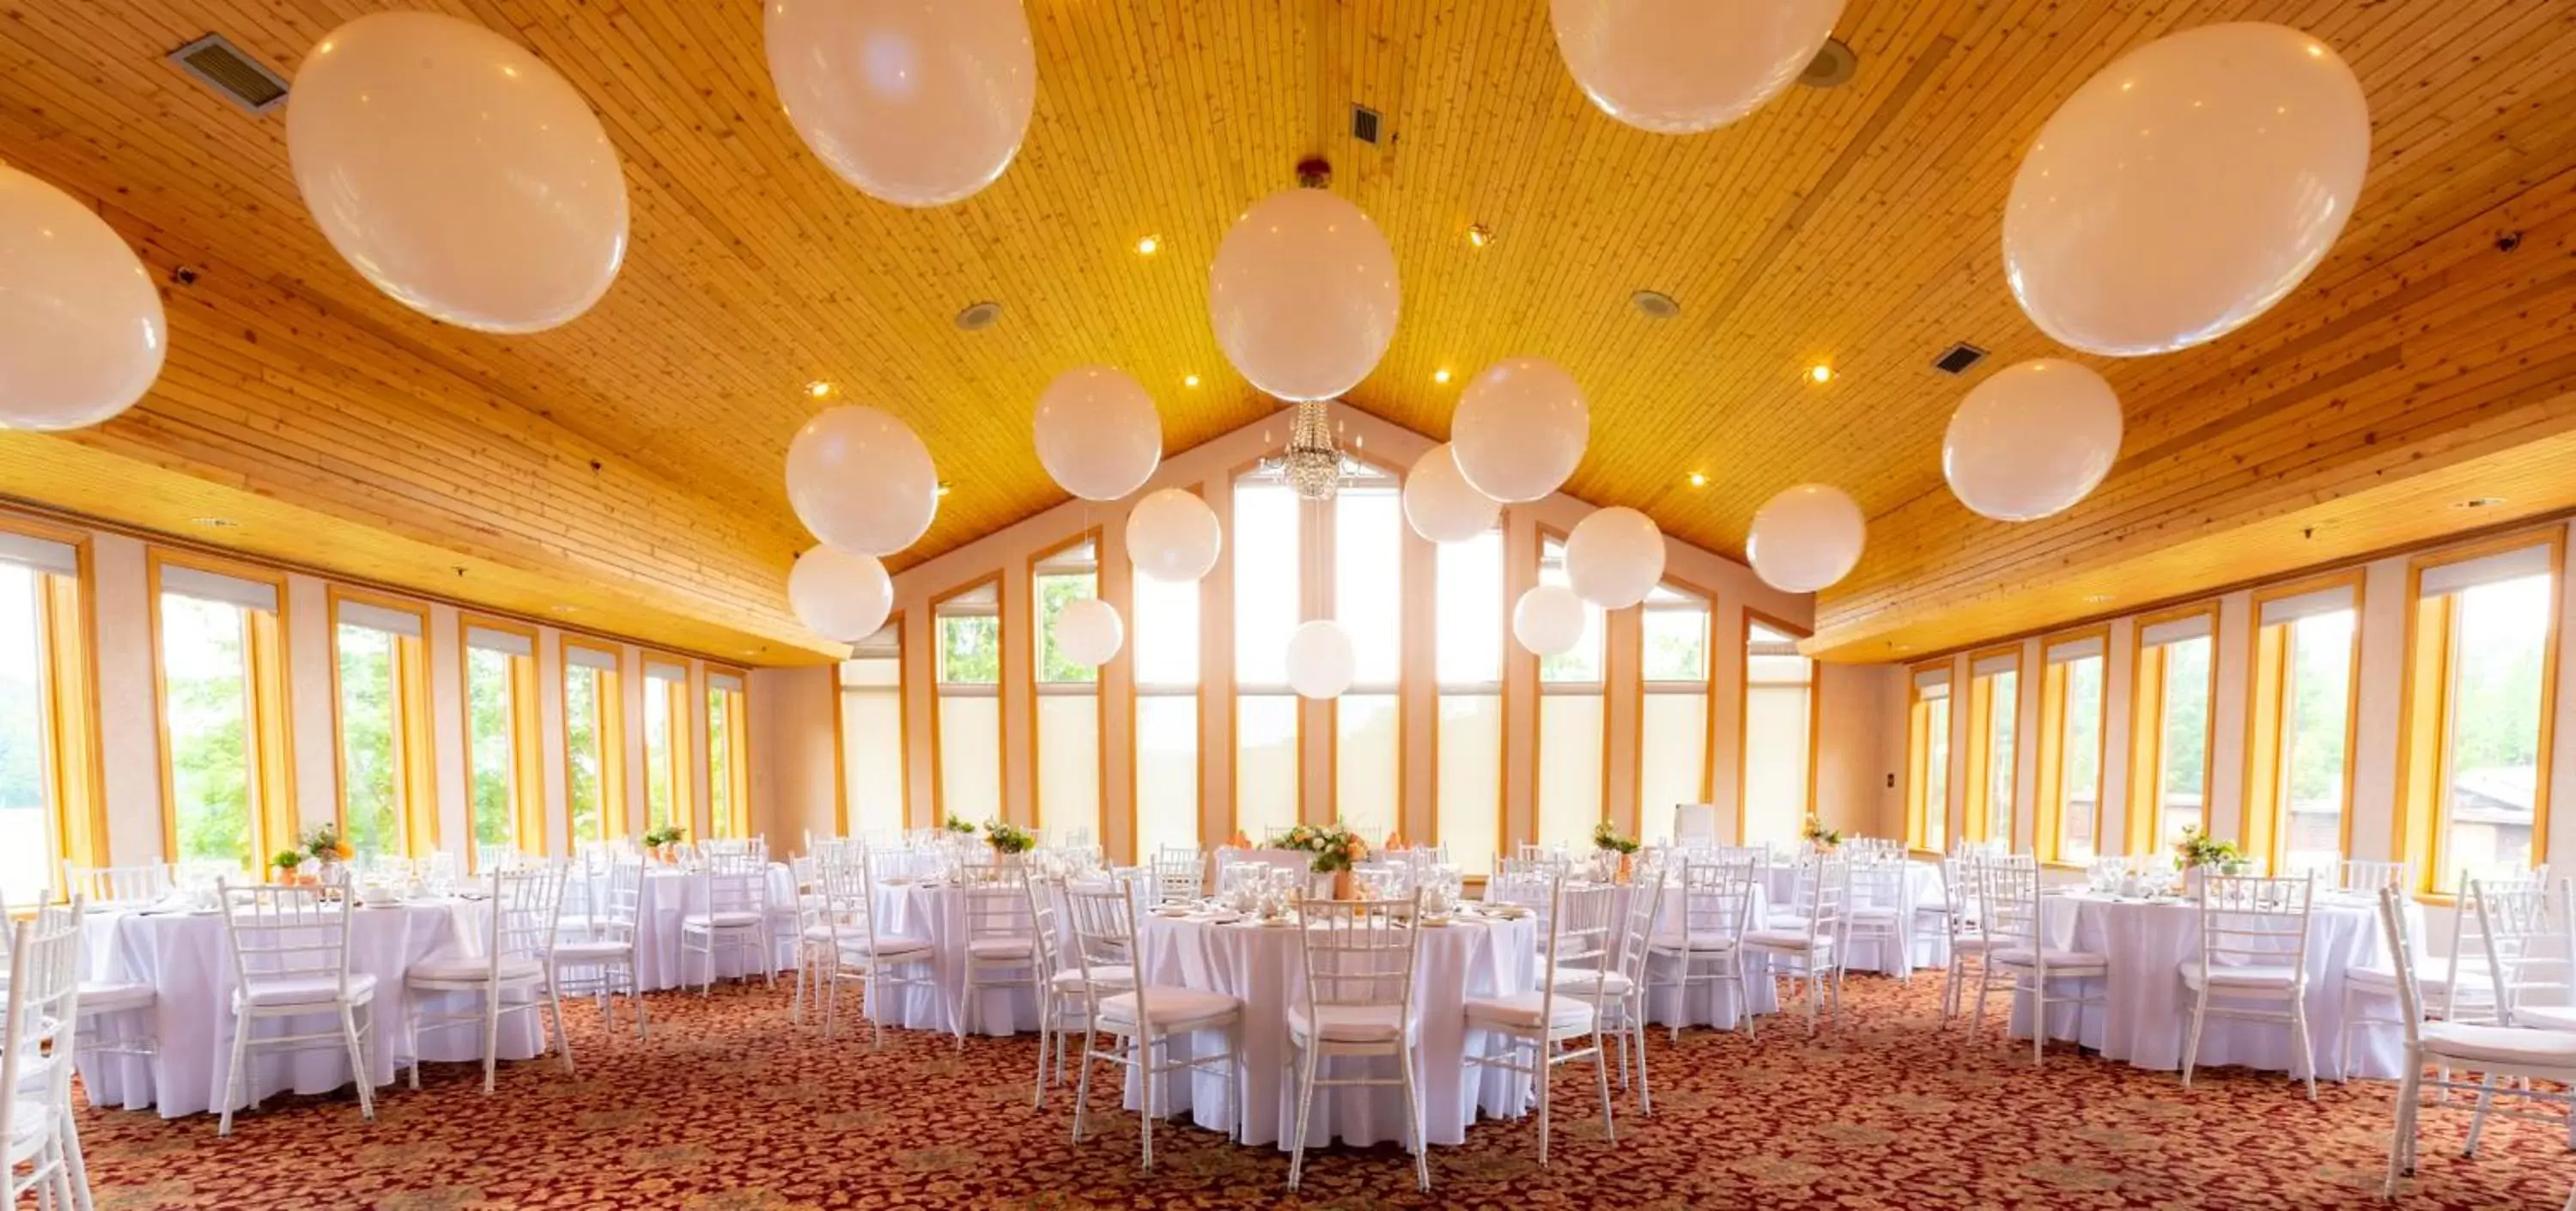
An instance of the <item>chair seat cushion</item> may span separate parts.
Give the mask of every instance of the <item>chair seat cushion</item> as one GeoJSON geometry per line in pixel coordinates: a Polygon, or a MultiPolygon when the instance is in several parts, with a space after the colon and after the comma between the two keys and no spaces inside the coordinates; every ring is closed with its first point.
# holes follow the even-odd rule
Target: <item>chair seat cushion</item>
{"type": "Polygon", "coordinates": [[[1898,908],[1877,906],[1855,906],[1848,913],[1849,919],[1855,922],[1892,923],[1900,920],[1903,914],[1898,908]]]}
{"type": "MultiPolygon", "coordinates": [[[[2371,963],[2346,968],[2346,978],[2353,987],[2364,992],[2394,996],[2397,986],[2397,974],[2393,963],[2371,963]]],[[[2425,957],[2413,961],[2418,988],[2429,995],[2447,990],[2453,981],[2453,965],[2450,960],[2425,957]]],[[[2491,982],[2484,964],[2473,959],[2461,966],[2463,979],[2457,993],[2461,1000],[2491,999],[2491,982]]]]}
{"type": "Polygon", "coordinates": [[[1809,918],[1803,915],[1789,912],[1775,912],[1765,915],[1763,926],[1768,929],[1804,932],[1810,925],[1809,918]]]}
{"type": "Polygon", "coordinates": [[[1552,982],[1560,995],[1570,994],[1590,998],[1598,985],[1601,995],[1608,998],[1626,997],[1635,989],[1635,982],[1626,974],[1616,971],[1603,972],[1589,969],[1574,968],[1556,970],[1552,982]]]}
{"type": "MultiPolygon", "coordinates": [[[[310,1004],[327,1007],[340,997],[340,984],[336,978],[315,976],[311,977],[279,977],[256,979],[236,992],[240,1000],[254,1006],[270,1008],[310,1004]]],[[[347,975],[347,993],[351,1003],[362,1003],[371,999],[376,987],[376,979],[372,974],[354,972],[347,975]]]]}
{"type": "Polygon", "coordinates": [[[558,963],[577,964],[633,959],[634,948],[632,942],[614,941],[558,942],[550,953],[558,963]]]}
{"type": "Polygon", "coordinates": [[[759,925],[763,919],[762,913],[746,910],[691,914],[684,916],[681,922],[684,930],[704,932],[710,929],[732,929],[749,928],[759,925]]]}
{"type": "Polygon", "coordinates": [[[1719,953],[1734,950],[1737,944],[1736,938],[1723,934],[1701,933],[1686,936],[1678,932],[1653,935],[1649,941],[1649,950],[1664,953],[1719,953]]]}
{"type": "Polygon", "coordinates": [[[2423,1024],[2420,1037],[2428,1058],[2576,1069],[2576,1031],[2469,1025],[2437,1021],[2423,1024]]]}
{"type": "MultiPolygon", "coordinates": [[[[1134,973],[1132,967],[1121,965],[1093,965],[1088,972],[1090,982],[1096,986],[1115,989],[1131,988],[1134,983],[1134,973]]],[[[1085,986],[1085,971],[1079,965],[1055,973],[1051,980],[1052,988],[1061,993],[1080,993],[1085,986]]]]}
{"type": "Polygon", "coordinates": [[[1033,958],[1032,941],[1027,938],[996,938],[975,940],[969,943],[968,950],[970,957],[989,960],[1012,960],[1027,961],[1033,958]]]}
{"type": "Polygon", "coordinates": [[[1594,1009],[1589,1000],[1559,995],[1550,1007],[1545,1004],[1544,993],[1528,992],[1505,997],[1471,998],[1465,1003],[1465,1013],[1470,1022],[1480,1022],[1526,1030],[1541,1028],[1543,1014],[1547,1014],[1547,1026],[1553,1031],[1584,1031],[1593,1027],[1594,1009]]]}
{"type": "MultiPolygon", "coordinates": [[[[928,959],[934,952],[934,946],[929,940],[880,935],[872,943],[865,933],[852,929],[839,934],[838,951],[845,956],[891,960],[928,959]]],[[[818,928],[807,932],[809,941],[830,943],[830,935],[818,928]]]]}
{"type": "Polygon", "coordinates": [[[1804,923],[1795,928],[1770,928],[1748,931],[1744,937],[1744,945],[1768,949],[1805,950],[1812,945],[1819,949],[1829,949],[1833,940],[1829,933],[1811,936],[1804,923]]]}
{"type": "Polygon", "coordinates": [[[1409,1024],[1402,1019],[1402,1007],[1395,1005],[1328,1005],[1316,1006],[1317,1020],[1311,1024],[1303,1007],[1292,1008],[1287,1015],[1291,1037],[1308,1038],[1320,1036],[1326,1042],[1357,1043],[1392,1043],[1407,1037],[1409,1024]]]}
{"type": "Polygon", "coordinates": [[[157,995],[153,985],[136,983],[116,983],[83,981],[80,986],[78,1004],[79,1010],[83,1015],[115,1013],[147,1008],[156,1003],[157,995]]]}
{"type": "Polygon", "coordinates": [[[35,1139],[54,1118],[52,1110],[42,1103],[30,1099],[16,1102],[11,1105],[7,1125],[7,1141],[13,1145],[35,1139]]]}
{"type": "MultiPolygon", "coordinates": [[[[1216,1019],[1240,1010],[1240,1001],[1223,994],[1173,986],[1151,985],[1144,990],[1145,1010],[1151,1025],[1167,1025],[1216,1019]]],[[[1137,991],[1129,991],[1102,998],[1098,1004],[1101,1019],[1114,1023],[1134,1024],[1139,1020],[1137,991]]]]}
{"type": "MultiPolygon", "coordinates": [[[[2048,948],[2044,953],[2045,965],[2052,970],[2107,970],[2108,963],[2107,956],[2099,952],[2048,948]]],[[[2034,967],[2041,957],[2030,948],[2015,946],[1991,950],[1988,957],[1990,961],[2003,966],[2034,967]]]]}
{"type": "MultiPolygon", "coordinates": [[[[424,959],[411,966],[405,975],[410,981],[467,982],[481,981],[493,974],[494,968],[487,956],[455,956],[424,959]]],[[[498,976],[502,983],[528,982],[542,978],[543,966],[536,960],[525,956],[506,959],[499,965],[498,976]]]]}
{"type": "Polygon", "coordinates": [[[2576,1007],[2562,1006],[2534,1006],[2516,1005],[2513,1012],[2516,1026],[2549,1031],[2576,1031],[2576,1007]]]}
{"type": "MultiPolygon", "coordinates": [[[[2288,965],[2213,965],[2208,972],[2207,982],[2215,989],[2288,990],[2297,984],[2300,972],[2288,965]]],[[[2178,968],[2186,986],[2195,989],[2201,987],[2203,978],[2199,959],[2182,961],[2178,968]]]]}

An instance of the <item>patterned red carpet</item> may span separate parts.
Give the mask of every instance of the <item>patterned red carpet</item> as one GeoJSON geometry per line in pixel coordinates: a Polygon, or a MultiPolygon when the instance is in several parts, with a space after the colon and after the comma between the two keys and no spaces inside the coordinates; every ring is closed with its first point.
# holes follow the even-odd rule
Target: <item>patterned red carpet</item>
{"type": "MultiPolygon", "coordinates": [[[[1029,1107],[1034,1039],[975,1040],[960,1057],[946,1036],[889,1033],[886,1051],[870,1052],[863,1033],[826,1044],[788,1021],[786,992],[720,990],[714,1000],[658,995],[652,1043],[604,1034],[586,1007],[574,1025],[578,1078],[548,1059],[504,1066],[499,1094],[485,1098],[469,1065],[432,1066],[423,1091],[385,1090],[375,1124],[361,1124],[352,1099],[284,1099],[238,1119],[233,1138],[217,1140],[212,1117],[167,1122],[140,1112],[87,1111],[81,1120],[100,1208],[373,1208],[381,1211],[617,1207],[750,1211],[844,1207],[1085,1209],[1248,1206],[1546,1208],[2352,1208],[2375,1204],[2392,1094],[2384,1082],[2327,1089],[2314,1106],[2282,1077],[2223,1069],[2184,1092],[2173,1078],[2061,1052],[2034,1074],[2024,1051],[1937,1030],[1937,977],[1902,988],[1887,980],[1854,980],[1843,1029],[1811,1041],[1776,1017],[1757,1042],[1703,1030],[1653,1044],[1656,1115],[1639,1119],[1623,1097],[1615,1148],[1574,1108],[1562,1116],[1549,1170],[1534,1165],[1534,1121],[1480,1123],[1466,1146],[1433,1151],[1434,1195],[1418,1196],[1396,1148],[1313,1154],[1302,1200],[1282,1196],[1287,1157],[1186,1127],[1158,1130],[1156,1171],[1138,1172],[1134,1117],[1104,1113],[1105,1136],[1072,1146],[1065,1102],[1029,1107]]],[[[2492,1130],[2476,1160],[2457,1155],[2467,1116],[2427,1112],[2423,1167],[2400,1208],[2558,1208],[2576,1179],[2576,1160],[2550,1126],[2510,1122],[2492,1130]]],[[[1589,1074],[1567,1069],[1561,1105],[1579,1106],[1589,1074]]]]}

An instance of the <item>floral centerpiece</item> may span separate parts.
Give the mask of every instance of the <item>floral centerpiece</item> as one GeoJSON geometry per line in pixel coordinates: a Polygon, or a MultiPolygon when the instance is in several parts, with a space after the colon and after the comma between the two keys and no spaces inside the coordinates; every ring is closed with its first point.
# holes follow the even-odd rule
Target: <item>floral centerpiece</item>
{"type": "Polygon", "coordinates": [[[1313,854],[1309,869],[1315,873],[1332,873],[1335,877],[1333,894],[1336,899],[1352,899],[1352,869],[1355,863],[1366,858],[1370,851],[1366,841],[1337,820],[1331,827],[1319,827],[1301,824],[1293,828],[1282,838],[1281,845],[1285,848],[1313,854]]]}
{"type": "Polygon", "coordinates": [[[2187,885],[2195,885],[2202,873],[2214,868],[2223,875],[2235,875],[2244,872],[2247,862],[2245,855],[2234,843],[2215,838],[2199,825],[2186,825],[2173,847],[2175,867],[2183,872],[2187,885]]]}
{"type": "Polygon", "coordinates": [[[299,874],[299,868],[308,855],[301,848],[282,850],[272,856],[270,863],[275,872],[274,881],[283,884],[294,884],[302,881],[303,876],[299,874]]]}
{"type": "Polygon", "coordinates": [[[1640,842],[1634,837],[1620,834],[1607,819],[1595,824],[1591,839],[1596,852],[1606,862],[1609,855],[1616,854],[1616,880],[1625,883],[1632,877],[1634,855],[1640,850],[1640,842]]]}
{"type": "Polygon", "coordinates": [[[999,855],[1012,856],[1023,854],[1035,847],[1036,840],[1032,834],[1009,823],[999,820],[986,822],[983,827],[986,844],[999,855]]]}
{"type": "MultiPolygon", "coordinates": [[[[339,881],[344,868],[343,864],[354,857],[354,852],[343,837],[337,824],[322,824],[303,834],[299,847],[319,867],[315,877],[325,884],[339,881]]],[[[290,868],[290,873],[300,873],[300,862],[296,868],[290,868]]]]}
{"type": "Polygon", "coordinates": [[[668,862],[674,860],[675,856],[671,851],[685,838],[682,830],[674,824],[647,829],[640,838],[641,843],[649,854],[659,861],[668,862]]]}
{"type": "Polygon", "coordinates": [[[1817,853],[1828,853],[1838,848],[1844,838],[1838,830],[1825,826],[1818,815],[1812,812],[1805,817],[1800,835],[1817,853]]]}

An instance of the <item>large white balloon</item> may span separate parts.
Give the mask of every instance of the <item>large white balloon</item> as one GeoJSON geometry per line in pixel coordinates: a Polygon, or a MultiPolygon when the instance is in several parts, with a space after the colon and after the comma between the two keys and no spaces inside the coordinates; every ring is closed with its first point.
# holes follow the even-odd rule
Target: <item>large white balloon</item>
{"type": "Polygon", "coordinates": [[[1512,632],[1524,649],[1541,656],[1559,655],[1571,650],[1583,637],[1586,619],[1583,602],[1571,589],[1561,585],[1541,584],[1524,591],[1515,604],[1512,616],[1512,632]]]}
{"type": "Polygon", "coordinates": [[[871,556],[852,554],[826,546],[815,546],[797,557],[788,580],[789,601],[799,621],[820,635],[843,643],[854,643],[876,633],[884,624],[892,608],[893,594],[890,578],[879,560],[871,556]]]}
{"type": "Polygon", "coordinates": [[[1224,236],[1210,273],[1209,308],[1215,336],[1228,361],[1259,390],[1291,402],[1340,396],[1367,376],[1388,348],[1397,324],[1400,293],[1395,254],[1375,224],[1354,204],[1322,189],[1298,188],[1275,194],[1253,205],[1224,236]]]}
{"type": "Polygon", "coordinates": [[[829,409],[805,423],[792,442],[785,467],[790,505],[811,533],[828,545],[857,554],[885,555],[911,545],[926,532],[937,510],[937,476],[926,447],[904,422],[875,408],[847,406],[829,409]]]}
{"type": "Polygon", "coordinates": [[[1052,636],[1055,651],[1076,664],[1093,667],[1105,664],[1115,656],[1123,644],[1123,622],[1115,607],[1095,597],[1083,597],[1068,601],[1057,613],[1052,636]]]}
{"type": "Polygon", "coordinates": [[[1405,477],[1401,498],[1403,510],[1413,529],[1424,539],[1438,544],[1466,541],[1491,530],[1499,517],[1501,504],[1479,492],[1459,474],[1451,445],[1445,443],[1433,447],[1415,462],[1405,477]]]}
{"type": "Polygon", "coordinates": [[[1815,592],[1841,580],[1859,560],[1865,540],[1865,519],[1856,502],[1839,489],[1828,485],[1812,483],[1794,486],[1772,497],[1755,515],[1747,545],[1748,556],[1757,575],[1772,587],[1791,593],[1815,592]]]}
{"type": "Polygon", "coordinates": [[[1131,563],[1139,573],[1167,582],[1196,582],[1212,569],[1222,548],[1222,531],[1213,511],[1195,494],[1185,489],[1165,488],[1143,497],[1130,512],[1125,539],[1131,563]]]}
{"type": "Polygon", "coordinates": [[[105,221],[75,198],[28,174],[0,165],[0,429],[61,430],[97,424],[127,409],[152,386],[161,368],[168,345],[165,318],[156,286],[130,247],[105,221]]]}
{"type": "Polygon", "coordinates": [[[765,37],[771,76],[790,121],[807,146],[841,177],[879,200],[914,207],[940,206],[972,195],[1002,175],[1025,137],[1035,98],[1036,67],[1030,29],[1020,0],[770,0],[765,37]]]}
{"type": "Polygon", "coordinates": [[[386,295],[437,319],[488,332],[523,333],[553,328],[583,314],[607,291],[622,262],[629,227],[626,183],[615,148],[584,97],[548,64],[510,39],[466,21],[432,12],[373,13],[344,24],[317,44],[294,80],[287,120],[288,149],[300,194],[332,246],[386,295]]]}
{"type": "Polygon", "coordinates": [[[1292,690],[1307,699],[1334,699],[1347,690],[1355,677],[1355,651],[1349,632],[1334,620],[1313,620],[1300,625],[1291,635],[1285,653],[1286,678],[1292,690]]]}
{"type": "Polygon", "coordinates": [[[2084,498],[2104,479],[2117,457],[2124,427],[2119,402],[2111,386],[2088,367],[2062,359],[2036,359],[1997,371],[1968,394],[1948,425],[1943,451],[1943,471],[1955,495],[1974,512],[2003,521],[2027,521],[2058,513],[2084,498]]]}
{"type": "Polygon", "coordinates": [[[1626,124],[1661,133],[1695,133],[1726,125],[1762,106],[1793,82],[1824,47],[1845,0],[1553,0],[1550,17],[1562,56],[1578,84],[1602,110],[1626,124]]]}
{"type": "Polygon", "coordinates": [[[1572,375],[1554,362],[1534,357],[1513,357],[1488,366],[1465,387],[1453,415],[1451,444],[1459,471],[1482,494],[1507,504],[1541,500],[1562,485],[1578,465],[1588,443],[1589,407],[1572,375]]]}
{"type": "Polygon", "coordinates": [[[1067,370],[1052,380],[1039,398],[1034,425],[1035,444],[1041,463],[1057,483],[1079,498],[1102,501],[1120,499],[1142,486],[1159,464],[1163,443],[1158,414],[1150,396],[1133,377],[1115,368],[1094,365],[1067,370]]]}
{"type": "Polygon", "coordinates": [[[1621,609],[1641,602],[1661,579],[1667,558],[1662,534],[1653,521],[1640,511],[1624,507],[1598,509],[1578,523],[1569,534],[1563,551],[1567,576],[1576,595],[1606,609],[1621,609]]]}
{"type": "Polygon", "coordinates": [[[2295,288],[2329,251],[2351,214],[2369,158],[2370,124],[2366,100],[2352,71],[2330,48],[2295,30],[2269,23],[2232,23],[2193,29],[2155,41],[2110,64],[2080,87],[2044,126],[2014,177],[2003,229],[2004,260],[2011,288],[2034,324],[2063,344],[2102,355],[2159,354],[2208,342],[2252,320],[2295,288]]]}

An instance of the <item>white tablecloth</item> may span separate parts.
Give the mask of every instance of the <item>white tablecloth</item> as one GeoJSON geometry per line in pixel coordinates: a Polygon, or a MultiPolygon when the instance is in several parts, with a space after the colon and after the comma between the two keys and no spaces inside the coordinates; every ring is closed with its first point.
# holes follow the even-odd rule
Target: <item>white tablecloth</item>
{"type": "MultiPolygon", "coordinates": [[[[637,979],[642,990],[657,991],[695,984],[704,974],[697,959],[683,965],[681,920],[687,914],[705,911],[706,887],[700,876],[658,864],[647,868],[639,903],[637,941],[637,979]]],[[[785,864],[771,863],[769,869],[769,894],[775,940],[772,971],[793,966],[797,899],[793,874],[785,864]]],[[[719,948],[716,957],[718,978],[763,975],[762,971],[745,971],[737,952],[719,948]]],[[[605,875],[594,880],[604,907],[607,881],[605,875]]]]}
{"type": "MultiPolygon", "coordinates": [[[[2200,954],[2199,909],[2188,901],[2122,900],[2083,891],[2047,895],[2042,912],[2050,946],[2099,952],[2109,957],[2108,1005],[2083,1007],[2080,1041],[2107,1058],[2154,1070],[2178,1071],[2194,995],[2180,977],[2180,964],[2200,954]]],[[[2306,1011],[2315,1070],[2322,1078],[2337,1075],[2337,1048],[2346,971],[2385,958],[2375,905],[2320,897],[2311,915],[2306,1011]]],[[[2205,1026],[2197,1062],[2202,1067],[2237,1065],[2298,1074],[2287,1025],[2211,1016],[2205,1026]]],[[[2372,1028],[2355,1036],[2355,1076],[2394,1077],[2402,1068],[2402,1040],[2396,1030],[2372,1028]]],[[[2050,1038],[2077,1040],[2077,1006],[2050,1006],[2050,1038]]],[[[2027,1005],[2016,1003],[2011,1021],[2013,1035],[2027,1038],[2030,1026],[2027,1005]]]]}
{"type": "MultiPolygon", "coordinates": [[[[965,888],[951,884],[875,884],[872,899],[875,929],[880,940],[891,937],[926,939],[933,943],[937,989],[888,987],[882,1002],[869,1005],[871,1018],[885,1025],[914,1029],[950,1031],[952,1012],[962,1010],[968,928],[965,888]]],[[[1000,1036],[1038,1029],[1038,1005],[1033,987],[1001,987],[979,989],[976,1011],[969,1021],[978,1034],[1000,1036]]],[[[1025,915],[1017,918],[1026,930],[1025,915]]]]}
{"type": "MultiPolygon", "coordinates": [[[[165,1118],[216,1111],[229,1065],[234,1026],[231,999],[237,983],[221,913],[111,913],[88,914],[84,922],[82,978],[152,985],[158,997],[148,1029],[158,1040],[157,1056],[83,1055],[80,1069],[91,1098],[100,1105],[158,1109],[165,1118]]],[[[426,958],[482,954],[489,927],[489,905],[480,902],[448,901],[353,909],[350,918],[350,970],[377,978],[372,1022],[365,1037],[372,1085],[387,1086],[412,1054],[403,1023],[412,998],[403,985],[407,969],[426,958]]],[[[332,1048],[255,1054],[246,1073],[259,1095],[328,1093],[351,1082],[345,1050],[332,1048]]],[[[436,1062],[480,1059],[480,1031],[444,1028],[422,1036],[423,1057],[436,1062]]],[[[540,1048],[533,1015],[509,1014],[502,1023],[502,1057],[527,1059],[540,1048]]],[[[264,1022],[262,1034],[316,1033],[337,1028],[336,1013],[264,1022]]],[[[437,1012],[480,1012],[474,994],[447,993],[425,1004],[437,1012]]],[[[247,1106],[252,1090],[244,1089],[237,1105],[247,1106]]],[[[120,1029],[111,1018],[102,1033],[120,1029]]]]}

